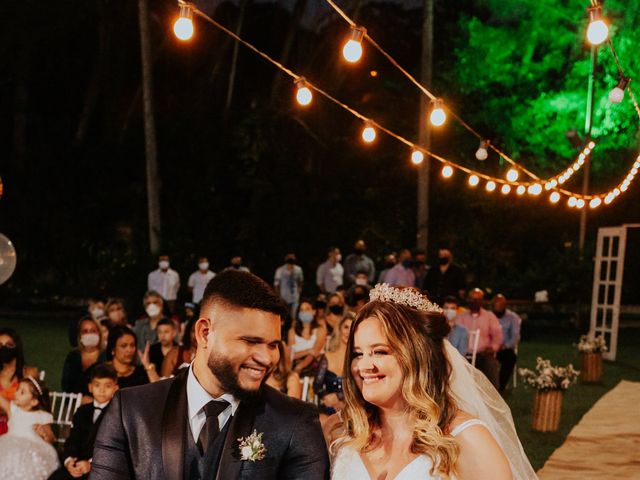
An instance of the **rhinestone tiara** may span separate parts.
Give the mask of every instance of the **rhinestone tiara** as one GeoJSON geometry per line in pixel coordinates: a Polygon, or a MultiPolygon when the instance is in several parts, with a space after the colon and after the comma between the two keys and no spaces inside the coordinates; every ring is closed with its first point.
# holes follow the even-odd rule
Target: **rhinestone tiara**
{"type": "Polygon", "coordinates": [[[444,309],[434,303],[430,302],[426,295],[421,294],[417,289],[408,287],[394,287],[384,283],[375,285],[375,287],[369,292],[370,301],[375,301],[390,302],[411,307],[424,312],[442,314],[444,309]]]}

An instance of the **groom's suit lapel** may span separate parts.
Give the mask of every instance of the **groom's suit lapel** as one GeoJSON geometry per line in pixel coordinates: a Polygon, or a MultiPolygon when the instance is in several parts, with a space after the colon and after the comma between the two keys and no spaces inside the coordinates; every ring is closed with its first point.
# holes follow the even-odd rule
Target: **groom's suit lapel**
{"type": "Polygon", "coordinates": [[[264,408],[264,403],[260,401],[256,402],[241,402],[231,420],[231,422],[220,457],[216,480],[234,479],[237,478],[242,464],[240,457],[239,445],[238,438],[246,437],[251,434],[255,419],[257,413],[264,408]]]}
{"type": "Polygon", "coordinates": [[[188,433],[188,408],[186,386],[188,369],[183,369],[185,370],[176,376],[169,390],[163,413],[161,441],[162,439],[162,452],[163,470],[167,479],[183,478],[184,448],[185,448],[184,441],[186,433],[188,433]]]}

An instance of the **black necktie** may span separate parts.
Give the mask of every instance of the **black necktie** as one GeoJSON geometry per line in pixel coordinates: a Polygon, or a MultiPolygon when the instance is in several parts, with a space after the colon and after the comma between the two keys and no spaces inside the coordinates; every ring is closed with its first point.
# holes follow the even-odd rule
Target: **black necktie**
{"type": "Polygon", "coordinates": [[[203,407],[206,415],[206,421],[199,434],[197,445],[199,452],[203,455],[205,455],[209,446],[215,439],[219,433],[219,426],[218,417],[230,404],[226,401],[214,401],[212,400],[203,407]]]}

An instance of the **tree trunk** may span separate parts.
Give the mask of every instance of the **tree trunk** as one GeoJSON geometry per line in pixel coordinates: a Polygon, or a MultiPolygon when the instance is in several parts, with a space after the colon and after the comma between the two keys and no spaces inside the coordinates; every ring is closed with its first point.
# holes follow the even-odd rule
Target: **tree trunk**
{"type": "Polygon", "coordinates": [[[148,7],[148,0],[138,0],[142,71],[142,81],[144,116],[146,164],[146,174],[149,232],[149,239],[150,251],[152,255],[158,255],[160,250],[161,236],[160,193],[160,181],[158,173],[156,136],[153,106],[151,40],[149,30],[148,7]]]}
{"type": "MultiPolygon", "coordinates": [[[[237,62],[240,45],[237,41],[234,44],[231,67],[229,77],[228,87],[225,106],[225,111],[228,116],[233,97],[237,67],[237,62]]],[[[239,36],[241,35],[242,27],[244,20],[246,10],[250,0],[242,0],[240,6],[238,21],[235,33],[239,36]]]]}
{"type": "MultiPolygon", "coordinates": [[[[429,225],[429,186],[431,161],[430,157],[425,155],[424,161],[418,168],[417,209],[417,221],[416,244],[417,248],[426,252],[428,245],[429,225]]],[[[421,70],[420,83],[428,88],[432,87],[433,40],[433,13],[434,9],[433,0],[424,0],[422,39],[421,70]]],[[[429,98],[420,93],[419,131],[418,135],[420,147],[430,150],[430,128],[427,121],[427,115],[429,108],[429,98]]]]}

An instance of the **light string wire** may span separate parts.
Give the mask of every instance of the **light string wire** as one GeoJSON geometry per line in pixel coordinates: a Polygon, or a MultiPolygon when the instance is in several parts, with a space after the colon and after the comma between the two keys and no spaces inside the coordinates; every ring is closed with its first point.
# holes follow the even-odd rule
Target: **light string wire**
{"type": "MultiPolygon", "coordinates": [[[[546,180],[542,180],[535,174],[518,162],[514,160],[501,150],[485,137],[479,133],[458,115],[446,105],[442,105],[452,117],[458,121],[462,126],[479,139],[487,141],[487,145],[509,164],[528,175],[533,179],[539,181],[548,182],[560,176],[570,168],[569,166],[564,172],[554,175],[546,180]]],[[[420,91],[432,100],[438,98],[418,81],[375,41],[366,30],[364,36],[369,42],[376,49],[412,83],[417,86],[420,91]]],[[[325,0],[334,10],[340,16],[352,27],[359,26],[332,0],[325,0]]],[[[616,52],[610,37],[607,41],[621,77],[625,75],[620,63],[616,52]]],[[[629,86],[626,87],[640,119],[640,108],[629,86]]],[[[596,7],[600,5],[597,0],[591,0],[592,7],[596,7]]]]}
{"type": "MultiPolygon", "coordinates": [[[[193,4],[182,0],[178,0],[179,6],[188,6],[195,14],[222,31],[238,42],[281,70],[295,80],[304,79],[305,85],[364,122],[375,127],[404,144],[427,155],[444,164],[470,175],[474,175],[484,180],[514,187],[521,186],[527,187],[542,183],[538,181],[530,182],[512,182],[477,171],[459,164],[426,149],[398,134],[340,101],[327,92],[308,81],[305,77],[297,74],[233,32],[200,10],[193,4]]],[[[567,196],[585,200],[590,200],[596,198],[602,198],[613,193],[615,189],[599,195],[583,195],[558,187],[554,187],[549,190],[557,191],[567,196]]],[[[636,162],[640,163],[640,156],[636,162]]]]}

